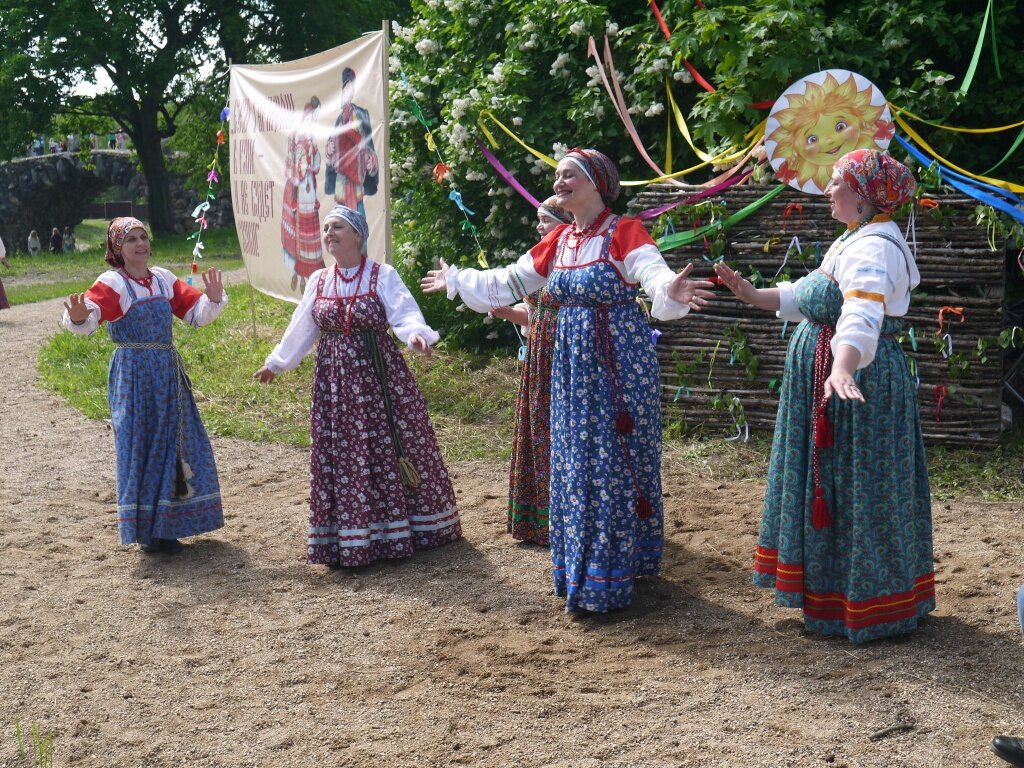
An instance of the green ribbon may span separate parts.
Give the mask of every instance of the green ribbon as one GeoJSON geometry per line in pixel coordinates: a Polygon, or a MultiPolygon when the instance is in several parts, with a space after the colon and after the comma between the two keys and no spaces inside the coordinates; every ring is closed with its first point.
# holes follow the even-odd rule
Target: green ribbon
{"type": "Polygon", "coordinates": [[[706,234],[720,229],[729,227],[743,220],[761,208],[771,200],[780,194],[788,185],[781,184],[759,199],[726,218],[690,231],[677,233],[663,236],[656,241],[660,251],[664,252],[699,240],[706,234]]]}

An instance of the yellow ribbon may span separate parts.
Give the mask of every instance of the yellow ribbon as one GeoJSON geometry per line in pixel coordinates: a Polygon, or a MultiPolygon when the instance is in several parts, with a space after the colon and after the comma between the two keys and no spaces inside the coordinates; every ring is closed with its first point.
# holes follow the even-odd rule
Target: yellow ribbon
{"type": "Polygon", "coordinates": [[[489,264],[485,256],[485,252],[481,249],[477,256],[477,262],[482,269],[489,269],[489,264]]]}
{"type": "Polygon", "coordinates": [[[975,174],[957,166],[940,155],[919,135],[897,114],[893,115],[894,119],[907,134],[926,152],[941,163],[962,174],[997,187],[1013,192],[1024,192],[1024,186],[1002,180],[975,174]]]}
{"type": "Polygon", "coordinates": [[[436,144],[431,131],[428,130],[424,135],[425,140],[427,145],[428,151],[432,152],[436,152],[437,150],[436,144]]]}
{"type": "MultiPolygon", "coordinates": [[[[625,180],[620,182],[622,186],[643,186],[685,176],[709,165],[726,163],[740,158],[752,150],[762,138],[767,120],[765,119],[745,135],[744,139],[750,142],[744,149],[738,150],[731,148],[692,167],[646,180],[625,180]]],[[[531,147],[499,120],[495,116],[491,110],[484,109],[479,114],[477,124],[489,144],[494,148],[498,148],[498,143],[494,135],[485,124],[485,119],[490,121],[526,151],[552,167],[557,167],[557,160],[531,147]]]]}
{"type": "Polygon", "coordinates": [[[896,113],[900,113],[914,120],[928,125],[935,128],[954,132],[983,134],[1000,132],[1017,128],[1024,126],[1024,119],[1015,123],[992,128],[968,128],[948,126],[933,122],[918,116],[906,109],[889,102],[890,108],[896,113]]]}

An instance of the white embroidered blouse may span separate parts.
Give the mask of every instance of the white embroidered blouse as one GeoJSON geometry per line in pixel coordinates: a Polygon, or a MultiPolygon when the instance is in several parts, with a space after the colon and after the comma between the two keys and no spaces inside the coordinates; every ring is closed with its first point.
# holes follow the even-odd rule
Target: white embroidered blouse
{"type": "MultiPolygon", "coordinates": [[[[266,359],[265,366],[275,374],[296,368],[304,357],[311,352],[317,340],[319,331],[312,314],[321,275],[326,273],[321,296],[329,298],[369,293],[373,263],[368,263],[360,278],[354,279],[360,267],[339,270],[341,276],[353,278],[352,282],[331,279],[336,265],[314,272],[308,279],[305,291],[281,340],[266,359]]],[[[428,344],[433,345],[440,339],[439,334],[427,324],[415,300],[396,270],[390,265],[380,264],[375,293],[382,302],[388,322],[397,337],[406,345],[414,334],[420,335],[428,344]]]]}
{"type": "MultiPolygon", "coordinates": [[[[862,356],[857,368],[864,368],[873,362],[884,316],[901,317],[908,312],[912,291],[920,282],[920,275],[914,257],[897,225],[890,221],[866,224],[848,239],[835,241],[826,254],[819,269],[834,277],[844,297],[842,309],[831,344],[834,355],[842,343],[857,349],[862,356]]],[[[778,315],[781,319],[796,321],[805,319],[796,306],[795,287],[806,277],[794,282],[778,283],[780,306],[778,315]]]]}

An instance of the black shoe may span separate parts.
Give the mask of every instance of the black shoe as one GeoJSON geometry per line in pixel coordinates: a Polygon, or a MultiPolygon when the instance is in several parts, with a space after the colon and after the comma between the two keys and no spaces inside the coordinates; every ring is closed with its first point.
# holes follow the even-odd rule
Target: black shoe
{"type": "Polygon", "coordinates": [[[339,570],[342,568],[342,564],[339,562],[335,561],[328,564],[329,569],[334,570],[339,570]]]}
{"type": "Polygon", "coordinates": [[[184,548],[180,541],[176,539],[162,539],[160,541],[163,552],[169,554],[178,554],[182,552],[184,548]]]}
{"type": "Polygon", "coordinates": [[[1024,739],[1015,737],[1004,736],[1000,735],[993,738],[991,745],[992,752],[1005,761],[1018,768],[1024,768],[1024,739]]]}
{"type": "Polygon", "coordinates": [[[161,540],[155,538],[150,544],[140,544],[140,549],[143,553],[150,554],[155,554],[162,551],[161,540]]]}

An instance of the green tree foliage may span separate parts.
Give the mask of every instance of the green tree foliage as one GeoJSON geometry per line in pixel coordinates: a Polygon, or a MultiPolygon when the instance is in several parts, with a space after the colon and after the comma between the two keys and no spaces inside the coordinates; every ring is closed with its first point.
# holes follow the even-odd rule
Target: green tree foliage
{"type": "MultiPolygon", "coordinates": [[[[1022,118],[1018,85],[1024,77],[1022,2],[997,2],[996,42],[1002,79],[997,74],[989,35],[973,85],[965,98],[958,93],[981,28],[986,4],[915,0],[870,3],[776,0],[724,3],[708,0],[663,0],[659,5],[673,36],[666,41],[646,3],[525,0],[413,0],[414,24],[396,29],[392,57],[392,162],[399,266],[411,277],[419,275],[439,257],[458,264],[474,266],[478,248],[461,224],[462,215],[448,199],[449,186],[436,184],[431,171],[438,159],[424,141],[424,129],[413,112],[412,98],[430,121],[454,183],[475,215],[481,242],[492,265],[506,263],[533,244],[532,208],[497,176],[475,146],[484,137],[476,122],[482,109],[489,109],[538,151],[556,155],[570,145],[596,146],[618,160],[624,179],[652,178],[617,118],[587,52],[587,37],[608,34],[632,117],[651,155],[660,162],[666,157],[666,77],[700,148],[712,151],[736,144],[768,114],[753,103],[773,100],[795,80],[824,68],[849,68],[873,80],[892,101],[924,117],[953,125],[987,127],[1022,118]],[[682,60],[687,59],[718,89],[711,94],[694,82],[682,60]]],[[[1000,160],[1017,131],[980,137],[946,132],[915,124],[931,145],[962,167],[981,172],[1000,160]]],[[[443,298],[427,297],[423,303],[430,318],[464,346],[477,347],[514,338],[507,324],[488,323],[443,298]]],[[[492,128],[499,141],[498,158],[540,199],[550,193],[551,169],[492,128]]],[[[676,132],[673,143],[673,168],[691,166],[698,161],[676,132]]],[[[1024,171],[1024,150],[1000,169],[1001,176],[1019,179],[1024,171]]],[[[703,182],[711,172],[695,174],[691,181],[703,182]]]]}
{"type": "Polygon", "coordinates": [[[56,115],[76,114],[105,117],[126,128],[148,181],[151,222],[155,230],[169,230],[171,223],[166,164],[161,141],[175,134],[189,104],[201,97],[214,102],[221,100],[212,94],[224,90],[227,59],[237,63],[273,61],[306,55],[331,47],[380,26],[383,16],[404,13],[405,0],[357,0],[343,5],[322,0],[299,4],[284,0],[131,0],[0,0],[0,17],[5,28],[0,38],[0,100],[6,112],[0,133],[0,153],[8,157],[20,151],[34,133],[46,131],[56,115]],[[111,89],[90,99],[80,95],[80,86],[94,81],[99,70],[112,81],[111,89]]]}

